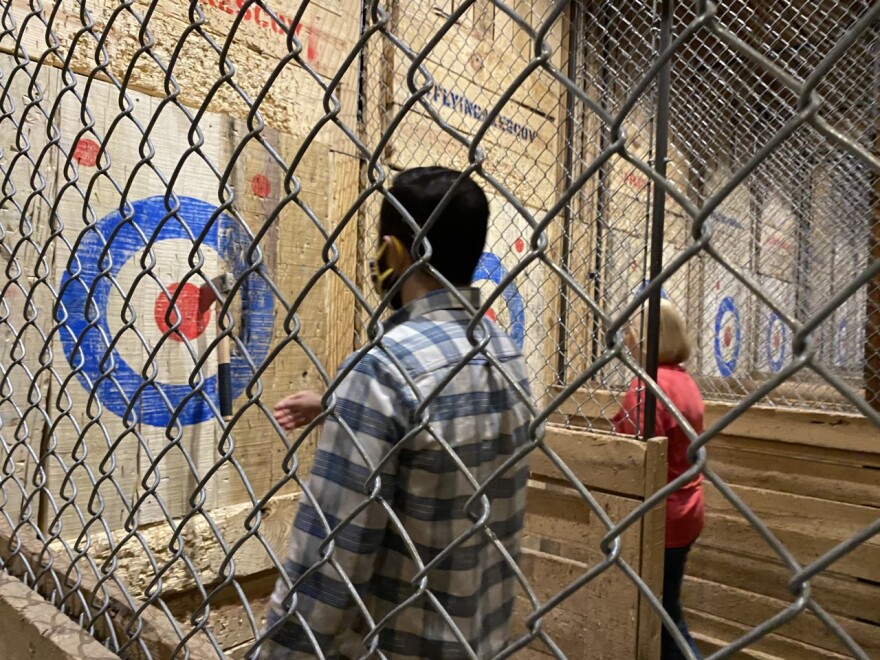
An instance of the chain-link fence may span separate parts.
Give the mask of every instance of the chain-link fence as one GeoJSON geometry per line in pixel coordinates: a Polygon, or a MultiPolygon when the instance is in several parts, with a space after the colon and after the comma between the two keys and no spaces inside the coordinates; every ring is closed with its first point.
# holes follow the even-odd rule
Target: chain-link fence
{"type": "MultiPolygon", "coordinates": [[[[3,0],[0,38],[0,210],[2,233],[1,531],[0,566],[25,580],[122,656],[243,657],[258,648],[266,599],[253,594],[282,571],[287,534],[311,464],[318,422],[288,437],[272,418],[272,405],[294,389],[320,390],[331,415],[343,357],[382,344],[382,309],[368,279],[379,207],[395,171],[437,163],[468,171],[489,193],[492,211],[489,241],[474,277],[487,302],[476,313],[502,325],[523,350],[536,401],[529,448],[551,467],[542,494],[563,488],[600,530],[592,555],[577,547],[562,579],[541,577],[535,553],[515,571],[523,585],[512,652],[589,657],[655,657],[657,640],[639,623],[631,656],[607,642],[662,609],[646,524],[670,492],[699,472],[705,477],[717,529],[750,541],[733,549],[752,571],[710,580],[725,562],[723,532],[712,531],[691,590],[701,643],[725,656],[754,646],[756,657],[868,657],[879,648],[877,487],[880,365],[877,240],[878,2],[501,2],[497,1],[303,2],[3,0]],[[695,349],[689,368],[715,406],[704,431],[689,429],[693,470],[666,487],[666,466],[645,467],[631,492],[582,473],[543,428],[602,431],[619,408],[621,391],[639,374],[647,397],[672,405],[621,343],[624,325],[640,317],[648,337],[657,322],[641,311],[662,294],[683,310],[695,349]],[[565,601],[585,592],[613,612],[617,600],[589,590],[613,574],[632,592],[635,606],[580,648],[565,601]],[[764,405],[826,412],[787,432],[748,424],[764,405]],[[767,581],[769,570],[781,586],[753,601],[728,600],[767,581]],[[825,522],[834,528],[813,544],[801,526],[825,522]],[[780,486],[770,481],[761,459],[780,461],[780,486]],[[722,618],[721,601],[753,605],[722,618]],[[718,606],[704,617],[699,597],[718,606]],[[730,457],[740,447],[753,464],[730,457]]],[[[540,549],[587,545],[578,526],[570,538],[545,528],[540,549]]]]}

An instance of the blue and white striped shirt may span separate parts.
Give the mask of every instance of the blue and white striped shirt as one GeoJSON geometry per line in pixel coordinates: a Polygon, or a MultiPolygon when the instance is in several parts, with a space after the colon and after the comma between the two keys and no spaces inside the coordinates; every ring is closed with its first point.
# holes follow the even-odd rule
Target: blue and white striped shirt
{"type": "MultiPolygon", "coordinates": [[[[273,595],[266,625],[271,637],[262,645],[262,659],[314,657],[339,658],[381,657],[389,658],[489,658],[509,643],[509,625],[517,590],[513,566],[518,559],[528,475],[526,460],[521,460],[502,473],[495,474],[527,442],[531,411],[521,395],[480,352],[453,375],[473,347],[465,332],[471,317],[450,292],[434,291],[391,316],[381,345],[366,353],[339,385],[334,413],[327,418],[307,486],[292,529],[290,553],[273,595]],[[416,431],[416,408],[448,377],[452,377],[426,406],[428,428],[416,431]],[[466,507],[478,484],[487,484],[486,498],[478,498],[466,507]],[[332,544],[324,542],[330,530],[336,531],[332,544]],[[379,479],[369,477],[379,467],[379,479]]],[[[525,393],[529,392],[525,366],[518,346],[493,323],[487,350],[525,393]]],[[[475,308],[479,305],[479,291],[467,288],[461,292],[475,308]]]]}

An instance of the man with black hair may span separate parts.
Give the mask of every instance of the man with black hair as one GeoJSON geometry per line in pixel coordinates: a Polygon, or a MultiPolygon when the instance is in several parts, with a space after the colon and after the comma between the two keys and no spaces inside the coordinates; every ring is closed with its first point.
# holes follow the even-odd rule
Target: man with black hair
{"type": "MultiPolygon", "coordinates": [[[[414,244],[415,231],[398,210],[402,208],[422,228],[447,195],[446,204],[427,233],[431,265],[476,309],[480,293],[469,285],[485,245],[489,213],[487,198],[476,182],[450,169],[432,167],[404,171],[395,180],[381,208],[379,240],[373,273],[374,286],[385,297],[397,285],[397,294],[388,302],[396,311],[387,322],[381,343],[358,359],[353,354],[343,366],[352,368],[337,387],[335,408],[326,418],[311,474],[294,523],[289,555],[271,601],[261,658],[318,657],[359,658],[376,651],[375,658],[491,658],[509,643],[509,623],[516,595],[514,569],[519,556],[528,468],[525,460],[510,461],[527,443],[531,417],[526,370],[518,346],[495,325],[484,321],[475,331],[476,342],[490,333],[485,351],[466,359],[474,346],[466,331],[472,317],[458,298],[425,268],[411,268],[424,248],[414,244]],[[486,357],[500,364],[518,388],[486,357]]],[[[276,419],[286,431],[310,423],[321,411],[320,396],[303,392],[282,400],[276,407],[276,419]]]]}

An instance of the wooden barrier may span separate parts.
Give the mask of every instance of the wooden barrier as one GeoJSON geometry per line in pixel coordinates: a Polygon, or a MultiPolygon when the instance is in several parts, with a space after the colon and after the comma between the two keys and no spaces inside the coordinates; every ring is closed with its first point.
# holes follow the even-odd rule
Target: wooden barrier
{"type": "MultiPolygon", "coordinates": [[[[772,408],[754,408],[737,419],[707,445],[709,464],[803,565],[808,564],[880,517],[880,449],[875,428],[861,416],[772,408]]],[[[691,630],[706,651],[716,651],[787,607],[795,599],[787,587],[792,575],[762,538],[713,485],[706,484],[706,528],[690,557],[683,597],[691,630]]],[[[875,537],[862,544],[811,581],[812,595],[819,604],[834,617],[871,658],[880,654],[880,540],[875,537]]],[[[804,613],[747,649],[741,657],[806,659],[850,657],[843,645],[812,613],[804,613]]],[[[561,412],[577,422],[603,426],[603,411],[614,410],[611,393],[576,394],[564,404],[561,412]]],[[[731,409],[727,404],[707,403],[706,424],[711,425],[731,409]]]]}
{"type": "MultiPolygon", "coordinates": [[[[542,452],[532,455],[521,567],[540,602],[546,601],[605,558],[599,544],[607,532],[600,519],[542,452]]],[[[589,649],[591,658],[614,660],[621,658],[655,659],[659,654],[660,622],[621,568],[614,565],[563,602],[542,620],[542,628],[570,658],[582,657],[582,649],[589,649]]],[[[618,522],[661,485],[656,475],[665,475],[665,440],[642,441],[551,426],[546,433],[546,443],[578,476],[613,522],[618,522]]],[[[244,593],[258,622],[265,613],[276,578],[275,567],[262,545],[255,541],[245,544],[236,552],[236,579],[242,592],[230,587],[212,596],[208,625],[227,658],[241,658],[255,639],[238,594],[244,593]]],[[[622,535],[621,559],[638,573],[653,592],[659,593],[662,581],[662,557],[665,517],[662,505],[622,535]]],[[[184,627],[204,599],[191,574],[180,565],[163,579],[163,600],[184,627]]],[[[205,585],[217,583],[222,551],[208,525],[196,525],[180,539],[195,561],[205,585]]],[[[260,532],[277,556],[283,557],[287,547],[289,527],[296,511],[296,494],[273,499],[265,512],[260,532]]],[[[116,577],[125,582],[137,597],[147,588],[152,571],[146,558],[133,552],[117,556],[116,577]]],[[[250,511],[246,504],[212,512],[216,530],[229,539],[241,534],[250,511]]],[[[154,548],[168,547],[171,531],[163,525],[143,531],[142,537],[154,548]]],[[[523,592],[518,599],[513,626],[518,636],[525,633],[524,622],[532,610],[523,592]]],[[[520,657],[547,658],[547,648],[537,640],[520,657]]],[[[99,563],[109,555],[99,548],[94,555],[99,563]]]]}
{"type": "MultiPolygon", "coordinates": [[[[602,521],[545,455],[537,451],[531,458],[532,479],[528,494],[522,569],[540,601],[551,598],[605,558],[599,544],[608,532],[602,521]]],[[[556,644],[569,658],[655,658],[659,656],[660,621],[645,599],[619,567],[613,566],[577,591],[544,618],[542,628],[556,644]]],[[[660,486],[657,475],[666,476],[666,441],[661,439],[643,442],[627,438],[550,426],[545,441],[590,491],[612,522],[619,522],[660,486]]],[[[652,591],[659,594],[662,584],[663,547],[665,528],[665,506],[654,508],[641,522],[630,527],[622,536],[621,559],[637,572],[652,591]]],[[[521,598],[515,619],[519,624],[531,610],[527,601],[521,598]]],[[[551,652],[538,640],[528,648],[546,658],[551,652]]]]}
{"type": "MultiPolygon", "coordinates": [[[[63,598],[76,616],[81,613],[81,597],[90,603],[105,604],[114,633],[121,646],[130,640],[133,634],[129,627],[137,619],[140,624],[137,638],[146,648],[147,654],[136,643],[129,646],[124,657],[133,660],[147,659],[169,660],[181,640],[165,613],[154,607],[143,608],[143,603],[126,596],[113,580],[100,581],[106,578],[96,575],[85,560],[72,562],[63,553],[46,551],[37,536],[26,526],[14,530],[4,521],[0,520],[0,556],[9,574],[20,577],[35,573],[37,592],[52,594],[55,603],[63,598]]],[[[186,643],[195,658],[215,658],[216,654],[205,636],[199,633],[186,643]]],[[[100,617],[96,622],[96,632],[103,638],[110,634],[105,625],[106,617],[100,617]]]]}

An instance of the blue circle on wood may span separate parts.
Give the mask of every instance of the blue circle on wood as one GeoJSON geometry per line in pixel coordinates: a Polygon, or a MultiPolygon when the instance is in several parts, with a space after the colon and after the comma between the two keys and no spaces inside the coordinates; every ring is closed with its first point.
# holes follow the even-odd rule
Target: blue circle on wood
{"type": "Polygon", "coordinates": [[[716,316],[715,323],[714,354],[719,371],[722,377],[729,377],[734,373],[740,353],[742,334],[740,315],[735,302],[733,298],[728,296],[721,301],[716,316]],[[728,340],[722,336],[729,328],[729,318],[733,322],[734,328],[732,340],[733,346],[731,355],[725,358],[725,347],[721,345],[728,340]]]}
{"type": "MultiPolygon", "coordinates": [[[[509,334],[514,341],[521,349],[524,345],[525,325],[525,315],[523,299],[514,283],[510,283],[504,290],[502,295],[507,305],[510,321],[509,334]]],[[[498,286],[509,273],[497,255],[485,251],[481,256],[472,279],[474,283],[484,280],[490,281],[498,286]]]]}
{"type": "MultiPolygon", "coordinates": [[[[204,396],[217,404],[217,375],[205,379],[201,395],[193,395],[193,388],[186,384],[168,384],[157,381],[147,382],[141,375],[141,365],[128,365],[116,349],[106,316],[111,283],[128,261],[144,248],[158,226],[162,224],[157,241],[198,238],[207,227],[217,207],[195,198],[178,197],[180,206],[177,216],[186,223],[189,232],[176,217],[168,218],[164,195],[131,202],[132,218],[126,223],[118,210],[99,220],[94,227],[83,234],[62,278],[60,301],[66,315],[61,326],[61,339],[64,350],[80,381],[87,390],[94,388],[101,404],[122,418],[133,399],[132,414],[139,422],[156,427],[167,427],[175,410],[182,425],[204,423],[214,415],[204,396]],[[107,255],[99,262],[100,255],[108,244],[107,255]]],[[[241,321],[235,329],[251,361],[258,365],[268,354],[274,322],[274,296],[268,284],[258,272],[250,272],[237,293],[241,301],[241,321]]],[[[251,244],[250,236],[231,217],[220,214],[207,230],[202,244],[214,249],[226,263],[227,271],[240,280],[248,268],[246,253],[251,244]]],[[[253,371],[237,345],[232,342],[230,361],[233,397],[239,396],[253,377],[253,371]]],[[[138,320],[151,319],[150,314],[140,314],[138,320]]]]}
{"type": "MultiPolygon", "coordinates": [[[[640,285],[636,289],[634,293],[634,297],[639,295],[650,283],[650,279],[644,279],[640,285]]],[[[671,300],[666,290],[661,286],[660,295],[662,299],[671,300]]]]}
{"type": "Polygon", "coordinates": [[[775,312],[770,312],[768,318],[766,342],[766,347],[768,364],[773,373],[780,371],[784,363],[786,354],[787,332],[787,327],[775,312]],[[778,325],[781,329],[781,337],[778,349],[778,356],[776,353],[776,346],[774,340],[774,330],[778,325]]]}

